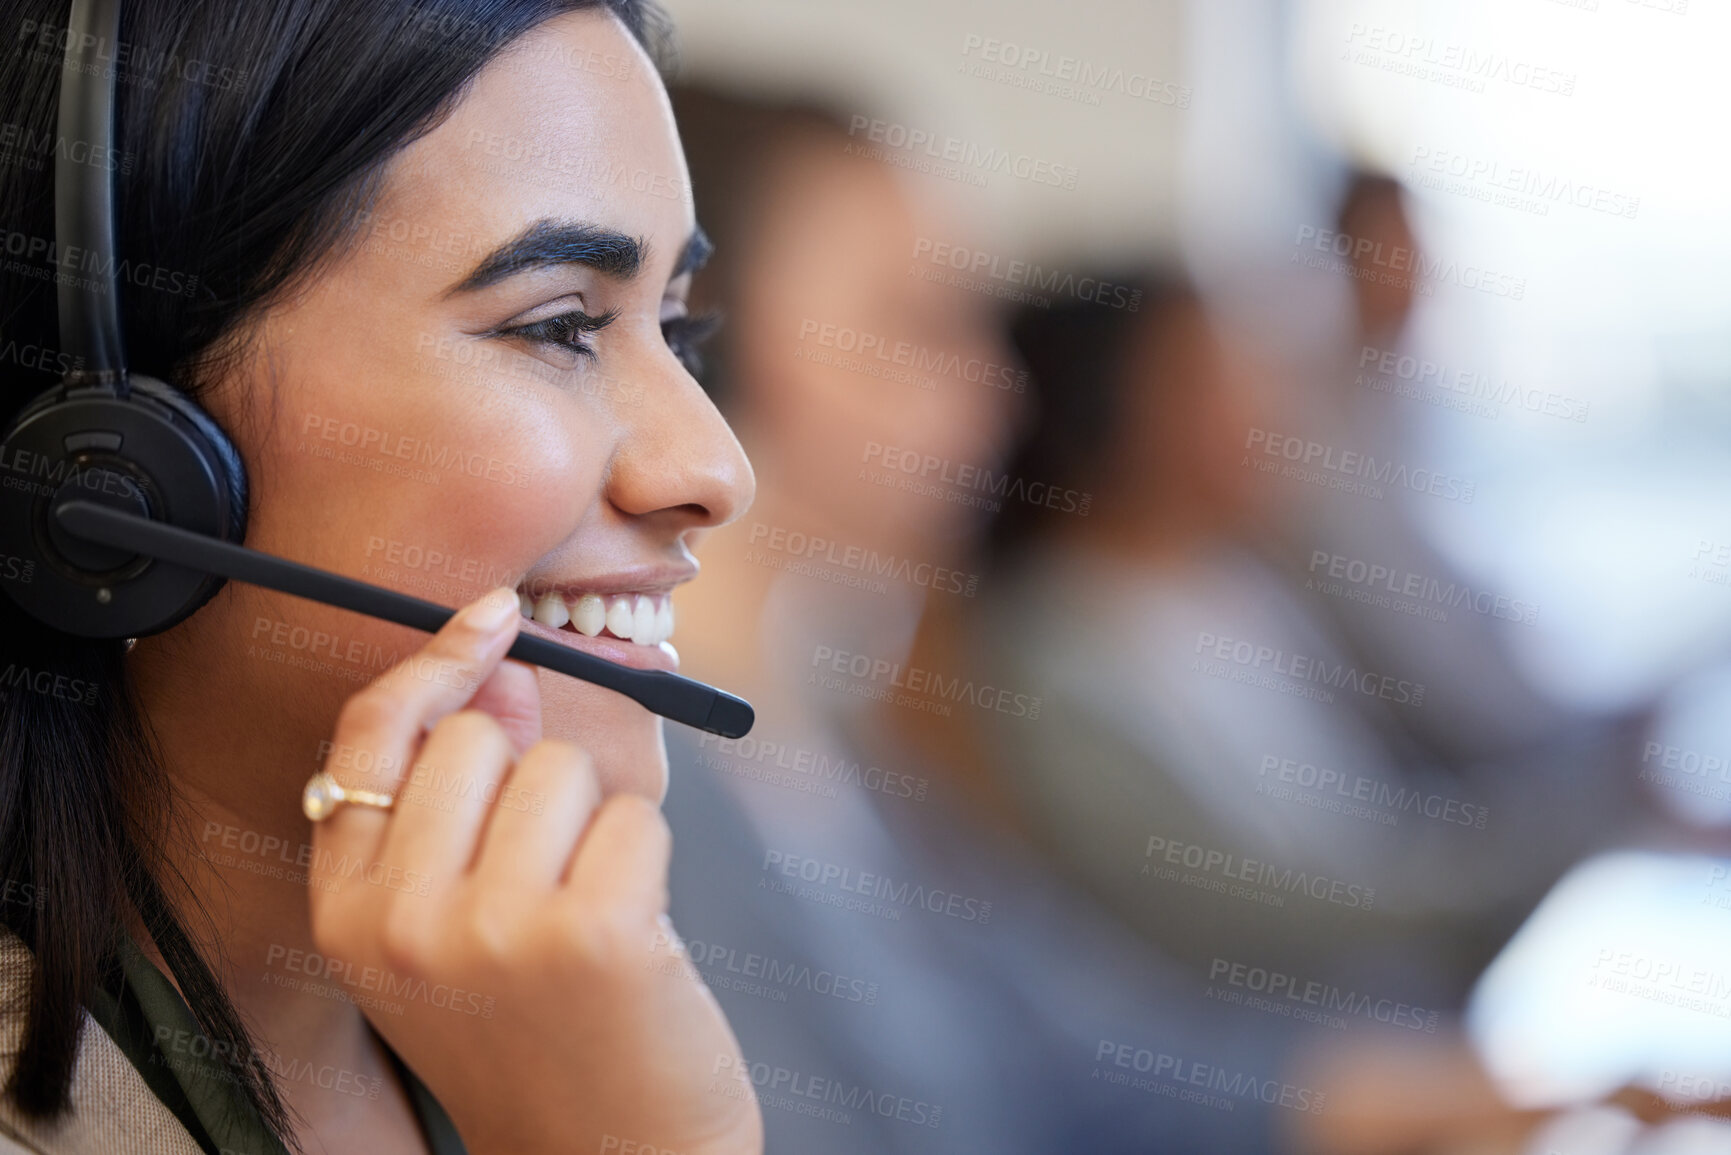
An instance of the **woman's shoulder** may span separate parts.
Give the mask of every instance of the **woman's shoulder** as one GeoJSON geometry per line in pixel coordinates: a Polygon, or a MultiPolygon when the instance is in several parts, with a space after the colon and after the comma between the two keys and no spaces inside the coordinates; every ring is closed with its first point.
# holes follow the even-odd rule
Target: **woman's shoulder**
{"type": "MultiPolygon", "coordinates": [[[[170,1110],[151,1091],[140,1074],[106,1032],[86,1012],[71,1092],[72,1112],[56,1124],[46,1125],[24,1117],[8,1097],[0,1096],[0,1155],[29,1151],[55,1155],[202,1155],[197,1143],[170,1110]]],[[[0,1086],[10,1080],[22,1043],[27,1000],[34,960],[26,944],[9,930],[0,927],[0,1086]]]]}

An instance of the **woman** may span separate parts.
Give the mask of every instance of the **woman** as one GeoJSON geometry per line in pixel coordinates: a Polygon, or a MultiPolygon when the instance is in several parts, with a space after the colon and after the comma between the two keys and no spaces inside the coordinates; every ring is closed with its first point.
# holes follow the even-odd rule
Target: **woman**
{"type": "MultiPolygon", "coordinates": [[[[1197,1151],[1261,1152],[1272,1148],[1279,1111],[1250,1100],[1219,1111],[1112,1082],[1095,1058],[1103,1040],[1158,1040],[1163,1051],[1272,1076],[1284,1055],[1281,1039],[1182,982],[996,827],[995,762],[964,766],[945,743],[977,709],[959,689],[952,660],[927,661],[915,638],[981,596],[967,560],[992,506],[1017,498],[957,479],[1002,477],[1030,386],[1002,338],[990,297],[909,275],[921,238],[964,239],[932,181],[850,151],[846,118],[704,87],[673,89],[693,182],[719,256],[695,279],[693,301],[725,307],[729,323],[706,359],[706,384],[747,447],[759,481],[751,513],[702,542],[703,580],[680,590],[681,652],[689,671],[749,696],[758,712],[753,734],[738,743],[675,730],[667,737],[673,777],[664,807],[678,847],[671,872],[672,914],[742,1043],[762,1100],[769,1149],[832,1155],[1197,1151]],[[812,659],[825,649],[936,672],[923,688],[904,676],[894,703],[845,692],[812,659]],[[955,716],[907,708],[921,699],[955,716]]],[[[1004,697],[1004,723],[1038,729],[1028,698],[1044,688],[1024,681],[1004,697]]]]}
{"type": "MultiPolygon", "coordinates": [[[[671,668],[669,590],[695,574],[687,542],[748,506],[754,479],[734,438],[688,373],[688,277],[704,256],[672,117],[648,51],[657,23],[637,0],[296,0],[229,8],[179,0],[125,4],[117,62],[118,212],[122,255],[180,277],[127,278],[121,301],[133,370],[173,380],[195,395],[239,445],[252,485],[249,546],[468,607],[436,638],[235,584],[178,627],[130,645],[72,640],[1,608],[7,663],[83,681],[92,693],[56,696],[9,677],[0,719],[0,858],[10,885],[0,966],[9,1007],[0,1148],[33,1150],[758,1151],[762,1124],[730,1030],[703,986],[647,966],[672,935],[664,915],[668,836],[657,808],[667,772],[658,719],[613,693],[501,659],[520,629],[638,667],[671,668]],[[396,796],[392,809],[345,805],[308,833],[300,789],[321,765],[345,786],[396,796]]],[[[51,47],[61,4],[31,0],[6,12],[21,47],[1,84],[4,118],[51,142],[60,75],[51,47]]],[[[54,346],[54,287],[25,261],[0,269],[0,319],[7,347],[54,346]]],[[[0,168],[5,228],[52,238],[51,164],[0,168]]],[[[53,382],[51,373],[7,366],[8,413],[53,382]]]]}

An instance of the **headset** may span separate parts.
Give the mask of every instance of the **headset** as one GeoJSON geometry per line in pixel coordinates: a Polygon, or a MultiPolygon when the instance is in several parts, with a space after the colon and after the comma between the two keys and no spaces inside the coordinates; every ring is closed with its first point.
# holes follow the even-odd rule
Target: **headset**
{"type": "MultiPolygon", "coordinates": [[[[91,275],[57,275],[60,348],[75,367],[17,414],[0,443],[0,546],[23,561],[28,580],[0,581],[17,607],[56,630],[88,639],[136,638],[166,631],[198,610],[230,579],[432,632],[451,618],[453,609],[244,547],[249,493],[243,459],[217,423],[174,384],[127,371],[119,313],[113,167],[82,164],[65,145],[54,150],[55,254],[84,250],[91,275]]],[[[750,732],[754,710],[741,698],[673,673],[630,668],[538,638],[519,635],[508,656],[620,692],[660,715],[731,739],[750,732]]],[[[71,0],[57,126],[59,142],[87,142],[95,154],[113,155],[116,70],[100,53],[119,42],[120,0],[71,0]]]]}

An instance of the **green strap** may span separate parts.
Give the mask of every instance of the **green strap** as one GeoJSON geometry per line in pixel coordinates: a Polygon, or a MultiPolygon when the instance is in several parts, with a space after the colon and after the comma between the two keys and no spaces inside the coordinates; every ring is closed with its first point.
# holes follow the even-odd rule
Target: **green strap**
{"type": "Polygon", "coordinates": [[[180,994],[166,976],[126,937],[119,948],[127,987],[131,990],[152,1030],[152,1041],[157,1051],[156,1063],[164,1064],[174,1076],[207,1136],[214,1141],[218,1150],[246,1155],[289,1155],[282,1143],[270,1132],[239,1088],[234,1061],[209,1055],[209,1043],[180,994]]]}
{"type": "MultiPolygon", "coordinates": [[[[206,1155],[290,1155],[239,1090],[234,1064],[209,1054],[209,1044],[175,986],[126,936],[119,947],[123,979],[119,991],[97,990],[88,1004],[92,1016],[123,1052],[158,1099],[177,1117],[206,1155]]],[[[432,1155],[468,1155],[452,1121],[420,1079],[380,1037],[379,1041],[409,1093],[419,1123],[432,1155]]]]}
{"type": "Polygon", "coordinates": [[[207,1155],[219,1155],[219,1150],[204,1128],[180,1084],[155,1043],[151,1026],[130,986],[122,980],[117,991],[99,987],[88,1000],[87,1007],[92,1017],[136,1069],[153,1095],[169,1109],[207,1155]]]}
{"type": "Polygon", "coordinates": [[[429,1090],[399,1056],[380,1038],[380,1042],[409,1091],[432,1155],[467,1155],[467,1149],[450,1118],[429,1090]]]}

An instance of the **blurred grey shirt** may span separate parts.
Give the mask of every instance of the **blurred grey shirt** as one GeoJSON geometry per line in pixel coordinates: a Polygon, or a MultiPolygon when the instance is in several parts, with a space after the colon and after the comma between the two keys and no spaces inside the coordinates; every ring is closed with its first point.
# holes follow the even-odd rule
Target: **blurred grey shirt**
{"type": "MultiPolygon", "coordinates": [[[[737,1033],[763,1108],[771,1153],[1265,1151],[1278,1114],[1296,1109],[1299,1088],[1283,1088],[1288,1023],[1225,1010],[1014,846],[988,836],[947,797],[938,777],[874,730],[860,700],[816,695],[795,726],[759,729],[737,745],[679,730],[667,737],[672,775],[665,809],[676,837],[671,882],[673,921],[737,1033]]],[[[764,615],[772,632],[809,656],[809,636],[796,623],[822,620],[846,636],[846,599],[835,593],[837,618],[821,613],[831,593],[792,583],[790,595],[764,615]]]]}

